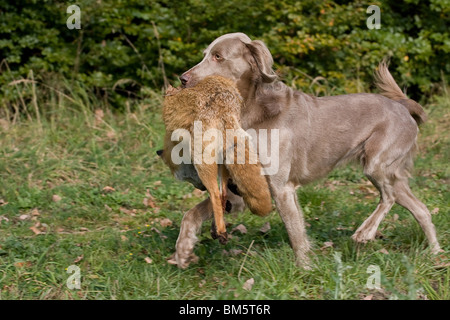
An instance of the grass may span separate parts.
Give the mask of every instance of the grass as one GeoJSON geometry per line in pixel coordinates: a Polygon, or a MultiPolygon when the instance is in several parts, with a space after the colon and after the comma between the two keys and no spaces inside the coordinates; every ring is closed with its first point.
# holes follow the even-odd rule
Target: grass
{"type": "MultiPolygon", "coordinates": [[[[0,299],[364,299],[450,299],[450,273],[448,262],[450,223],[449,214],[449,93],[434,98],[426,106],[431,120],[422,127],[419,143],[421,151],[416,161],[416,170],[411,182],[412,189],[434,214],[433,218],[441,245],[446,252],[439,260],[429,254],[425,237],[417,223],[407,211],[395,205],[380,227],[383,238],[361,247],[355,245],[349,237],[376,206],[377,196],[358,168],[346,167],[336,170],[326,179],[300,189],[298,193],[308,225],[308,234],[314,245],[314,269],[306,271],[296,267],[286,231],[276,211],[266,218],[253,217],[249,212],[227,217],[229,230],[242,223],[249,231],[244,234],[233,232],[231,241],[225,247],[210,238],[208,222],[204,225],[195,250],[200,259],[198,263],[182,271],[165,261],[173,253],[183,213],[206,196],[186,183],[176,182],[154,152],[162,146],[161,94],[149,92],[138,102],[127,101],[127,111],[115,112],[81,86],[67,87],[65,91],[49,90],[33,84],[34,99],[30,99],[28,117],[20,117],[5,108],[0,125],[0,299]],[[68,289],[66,282],[70,275],[66,270],[71,265],[79,266],[81,275],[81,289],[68,289]],[[382,289],[367,289],[371,265],[379,266],[382,289]],[[251,290],[242,289],[244,282],[252,277],[255,281],[251,290]],[[272,229],[263,235],[259,230],[268,221],[272,229]]],[[[28,84],[18,83],[15,88],[28,84]]]]}

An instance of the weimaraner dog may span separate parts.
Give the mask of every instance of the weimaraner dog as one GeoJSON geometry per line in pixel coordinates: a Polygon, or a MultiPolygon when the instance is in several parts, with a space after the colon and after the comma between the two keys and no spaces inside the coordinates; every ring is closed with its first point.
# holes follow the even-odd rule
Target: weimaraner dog
{"type": "MultiPolygon", "coordinates": [[[[426,120],[425,112],[419,104],[407,98],[388,71],[387,64],[383,61],[375,72],[376,84],[381,94],[362,93],[323,97],[315,97],[293,89],[281,82],[273,70],[273,59],[268,49],[262,41],[252,40],[244,33],[232,33],[221,36],[213,41],[204,52],[203,60],[180,77],[183,87],[191,87],[207,76],[218,75],[234,80],[246,104],[241,115],[242,129],[279,129],[279,137],[279,169],[275,174],[267,175],[271,193],[278,211],[285,225],[298,266],[308,267],[310,246],[306,232],[303,214],[297,199],[296,188],[323,177],[338,165],[351,161],[357,161],[362,165],[364,173],[380,192],[380,201],[375,210],[356,231],[352,237],[357,243],[364,243],[375,238],[376,231],[380,223],[396,202],[411,212],[425,233],[433,253],[439,252],[440,248],[430,213],[426,206],[413,195],[408,184],[408,179],[413,163],[419,124],[426,120]]],[[[184,214],[173,260],[179,267],[184,268],[197,259],[193,251],[202,222],[212,217],[212,207],[209,197],[184,214]]],[[[244,210],[242,199],[231,187],[227,197],[232,211],[244,210]]],[[[193,165],[187,165],[182,169],[185,176],[198,187],[200,183],[193,165]]]]}

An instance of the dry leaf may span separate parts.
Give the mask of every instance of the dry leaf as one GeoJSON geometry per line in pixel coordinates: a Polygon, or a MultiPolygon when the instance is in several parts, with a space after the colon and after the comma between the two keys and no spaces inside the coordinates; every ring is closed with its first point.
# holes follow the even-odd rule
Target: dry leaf
{"type": "Polygon", "coordinates": [[[104,206],[107,211],[111,212],[112,210],[112,208],[107,205],[106,203],[104,206]]]}
{"type": "Polygon", "coordinates": [[[271,226],[269,222],[266,222],[259,230],[260,232],[264,234],[268,232],[271,228],[271,226]]]}
{"type": "Polygon", "coordinates": [[[106,135],[108,139],[112,140],[116,138],[116,134],[115,131],[113,131],[111,130],[107,132],[106,135]]]}
{"type": "Polygon", "coordinates": [[[229,252],[231,255],[236,256],[241,254],[242,252],[243,254],[243,250],[239,249],[230,249],[229,252]]]}
{"type": "Polygon", "coordinates": [[[431,214],[435,214],[439,213],[439,208],[438,207],[434,208],[431,212],[431,214]]]}
{"type": "Polygon", "coordinates": [[[30,217],[31,216],[27,214],[23,214],[19,216],[19,220],[23,221],[29,219],[30,217]]]}
{"type": "Polygon", "coordinates": [[[78,256],[74,261],[74,263],[77,263],[81,261],[84,257],[83,253],[82,255],[78,256]]]}
{"type": "Polygon", "coordinates": [[[373,294],[371,294],[367,296],[362,299],[363,300],[372,300],[373,298],[373,294]]]}
{"type": "Polygon", "coordinates": [[[251,278],[246,281],[245,282],[242,288],[245,290],[250,291],[252,288],[254,284],[254,278],[251,278]]]}
{"type": "Polygon", "coordinates": [[[153,184],[154,186],[158,186],[162,184],[162,183],[159,179],[157,182],[156,180],[153,184]]]}
{"type": "Polygon", "coordinates": [[[379,250],[379,252],[387,255],[390,253],[384,248],[383,248],[379,250]]]}
{"type": "Polygon", "coordinates": [[[13,265],[16,267],[20,267],[20,268],[24,267],[28,267],[32,266],[32,265],[31,261],[20,261],[22,262],[17,262],[13,265]]]}
{"type": "Polygon", "coordinates": [[[32,210],[31,215],[34,216],[39,216],[40,214],[37,208],[36,208],[32,210]]]}
{"type": "Polygon", "coordinates": [[[161,222],[159,222],[162,227],[165,227],[172,226],[172,222],[173,223],[170,219],[166,218],[164,218],[159,221],[161,222]]]}
{"type": "Polygon", "coordinates": [[[239,224],[239,225],[234,228],[233,228],[231,232],[233,232],[237,230],[238,231],[242,234],[246,234],[247,233],[247,229],[243,224],[239,224]]]}
{"type": "Polygon", "coordinates": [[[323,250],[327,248],[329,248],[333,247],[334,243],[331,241],[328,241],[323,243],[325,244],[319,249],[323,250]]]}
{"type": "Polygon", "coordinates": [[[104,113],[102,109],[96,109],[95,112],[95,125],[99,125],[102,121],[103,116],[104,118],[104,113]]]}
{"type": "Polygon", "coordinates": [[[89,229],[85,227],[80,227],[79,230],[82,231],[89,231],[89,229]]]}
{"type": "Polygon", "coordinates": [[[152,208],[156,208],[156,205],[152,198],[144,198],[143,201],[144,206],[152,208]]]}
{"type": "Polygon", "coordinates": [[[120,236],[121,240],[121,241],[125,242],[129,240],[128,239],[126,236],[122,235],[120,236]]]}
{"type": "Polygon", "coordinates": [[[8,202],[4,201],[6,200],[0,199],[0,206],[2,206],[8,204],[8,202]]]}
{"type": "Polygon", "coordinates": [[[153,262],[151,258],[147,257],[144,258],[144,259],[146,263],[151,264],[153,262]]]}
{"type": "Polygon", "coordinates": [[[137,209],[134,209],[130,210],[124,207],[120,207],[119,210],[124,213],[131,216],[135,216],[136,210],[137,209]]]}
{"type": "Polygon", "coordinates": [[[41,234],[41,230],[36,227],[37,226],[33,226],[28,229],[32,230],[35,234],[36,235],[37,235],[41,234]]]}
{"type": "Polygon", "coordinates": [[[223,255],[227,256],[229,255],[236,256],[244,252],[242,251],[244,250],[236,249],[231,249],[228,251],[224,249],[222,252],[223,255]]]}
{"type": "Polygon", "coordinates": [[[62,198],[58,195],[56,195],[56,194],[52,196],[52,200],[53,202],[57,202],[61,201],[62,198]]]}
{"type": "MultiPolygon", "coordinates": [[[[435,261],[435,268],[439,269],[446,268],[450,267],[450,259],[444,254],[442,254],[438,256],[434,259],[435,261]]],[[[439,252],[444,252],[441,248],[441,251],[439,252]]]]}
{"type": "Polygon", "coordinates": [[[101,190],[105,193],[110,193],[116,191],[113,187],[107,186],[106,186],[101,190]]]}

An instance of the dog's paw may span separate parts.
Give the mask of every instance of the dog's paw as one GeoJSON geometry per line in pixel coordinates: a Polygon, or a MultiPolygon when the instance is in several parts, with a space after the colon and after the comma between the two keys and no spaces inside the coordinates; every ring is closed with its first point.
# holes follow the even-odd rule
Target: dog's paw
{"type": "Polygon", "coordinates": [[[197,263],[199,258],[193,253],[190,254],[186,257],[180,257],[176,252],[170,256],[167,260],[168,263],[173,265],[177,265],[178,268],[185,269],[192,263],[197,263]]]}
{"type": "Polygon", "coordinates": [[[359,229],[351,236],[352,240],[358,243],[364,244],[370,241],[376,240],[375,239],[376,233],[376,229],[374,233],[373,230],[367,230],[363,229],[361,230],[359,229]]]}
{"type": "Polygon", "coordinates": [[[228,236],[227,232],[223,232],[225,233],[217,234],[220,244],[221,243],[223,245],[227,244],[228,240],[228,236]]]}

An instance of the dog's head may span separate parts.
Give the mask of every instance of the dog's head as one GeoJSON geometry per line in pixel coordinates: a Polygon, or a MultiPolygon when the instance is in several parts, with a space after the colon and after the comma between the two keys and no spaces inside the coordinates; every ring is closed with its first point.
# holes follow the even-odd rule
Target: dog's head
{"type": "Polygon", "coordinates": [[[246,35],[242,33],[229,33],[221,36],[213,41],[205,50],[203,60],[198,64],[181,75],[180,79],[184,87],[192,87],[207,76],[218,75],[228,78],[239,84],[243,79],[268,83],[275,81],[277,77],[272,68],[273,62],[273,58],[265,44],[261,41],[257,40],[253,41],[246,35]]]}

